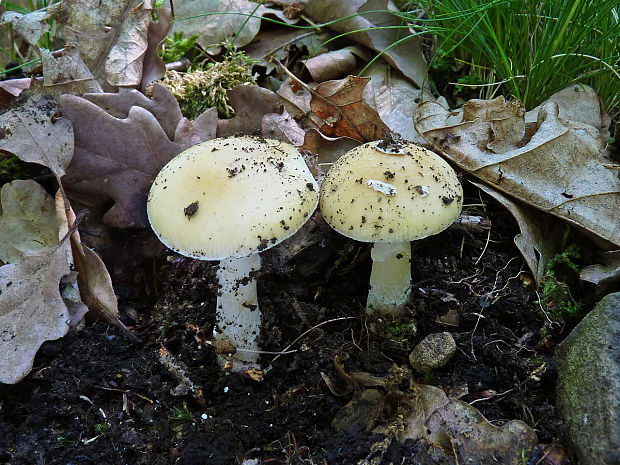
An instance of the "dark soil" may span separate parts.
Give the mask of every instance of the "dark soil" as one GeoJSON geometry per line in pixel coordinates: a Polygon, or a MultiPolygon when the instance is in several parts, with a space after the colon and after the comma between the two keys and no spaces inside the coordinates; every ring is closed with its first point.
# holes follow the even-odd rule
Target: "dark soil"
{"type": "MultiPolygon", "coordinates": [[[[311,245],[294,255],[273,249],[265,252],[259,280],[260,305],[265,317],[261,343],[266,351],[296,350],[288,355],[263,355],[264,381],[258,382],[238,374],[223,374],[217,363],[215,349],[203,340],[211,335],[214,321],[215,289],[215,263],[189,260],[167,252],[135,271],[134,296],[121,301],[122,320],[140,337],[140,343],[130,341],[123,333],[100,322],[43,345],[30,375],[16,386],[0,385],[0,463],[20,464],[235,464],[243,462],[269,464],[355,464],[366,457],[377,457],[376,464],[434,464],[420,443],[391,441],[381,457],[370,448],[386,436],[365,431],[333,432],[331,423],[343,406],[357,394],[339,375],[333,362],[337,355],[346,372],[362,371],[384,377],[393,365],[408,367],[408,354],[423,337],[433,332],[451,332],[459,348],[450,363],[430,377],[414,374],[415,382],[431,382],[453,396],[474,404],[490,422],[498,426],[512,419],[521,419],[534,428],[540,443],[562,443],[561,428],[554,409],[555,368],[551,356],[560,331],[550,331],[538,306],[535,288],[511,239],[518,232],[509,215],[498,208],[490,213],[493,224],[492,234],[473,235],[451,229],[435,237],[414,243],[413,274],[414,298],[405,317],[396,322],[366,315],[364,309],[370,266],[369,246],[343,238],[319,221],[310,232],[311,245]],[[447,326],[436,321],[450,310],[459,312],[458,326],[447,326]],[[417,335],[389,336],[413,320],[417,326],[417,335]],[[493,391],[497,395],[481,401],[493,391]]],[[[387,413],[373,420],[376,425],[388,420],[387,413]]],[[[119,290],[131,287],[128,282],[118,283],[119,290]]]]}

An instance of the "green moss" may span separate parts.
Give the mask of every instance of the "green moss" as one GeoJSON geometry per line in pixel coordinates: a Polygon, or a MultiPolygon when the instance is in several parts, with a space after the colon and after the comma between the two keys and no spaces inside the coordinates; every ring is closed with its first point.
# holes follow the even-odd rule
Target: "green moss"
{"type": "Polygon", "coordinates": [[[406,339],[410,336],[416,336],[416,329],[415,325],[407,322],[394,322],[386,327],[385,331],[388,336],[389,337],[395,340],[402,341],[406,339]]]}
{"type": "Polygon", "coordinates": [[[199,34],[195,34],[188,38],[183,38],[183,31],[175,32],[172,37],[168,36],[161,48],[159,53],[164,62],[169,63],[179,60],[189,52],[195,45],[199,34]]]}
{"type": "Polygon", "coordinates": [[[190,119],[194,119],[209,108],[215,107],[220,117],[227,118],[234,116],[234,109],[230,106],[226,92],[242,84],[256,85],[251,69],[254,62],[251,58],[247,57],[243,51],[230,50],[226,53],[223,61],[209,64],[203,69],[191,70],[185,74],[174,71],[167,71],[162,83],[173,93],[180,105],[183,115],[190,119]]]}
{"type": "Polygon", "coordinates": [[[16,155],[11,155],[4,159],[0,159],[0,185],[10,182],[17,179],[27,179],[41,172],[41,167],[21,161],[16,155]]]}
{"type": "Polygon", "coordinates": [[[552,321],[556,321],[561,323],[581,317],[584,309],[583,303],[574,299],[570,289],[571,285],[575,286],[578,281],[580,272],[579,262],[581,255],[578,246],[572,244],[549,260],[546,270],[546,273],[542,280],[540,288],[540,298],[539,303],[552,321]]]}

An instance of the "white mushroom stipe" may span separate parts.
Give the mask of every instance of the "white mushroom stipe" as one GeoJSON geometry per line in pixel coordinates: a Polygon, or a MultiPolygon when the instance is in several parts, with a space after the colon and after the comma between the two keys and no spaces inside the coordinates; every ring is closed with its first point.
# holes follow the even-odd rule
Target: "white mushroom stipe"
{"type": "Polygon", "coordinates": [[[371,179],[367,181],[367,185],[371,188],[378,192],[380,192],[388,196],[393,196],[397,194],[397,188],[393,185],[379,180],[371,179]]]}
{"type": "Polygon", "coordinates": [[[409,241],[392,243],[388,242],[377,242],[373,244],[371,254],[373,264],[371,273],[367,303],[367,308],[370,312],[376,309],[395,313],[407,303],[411,295],[411,273],[410,269],[411,257],[411,245],[409,241]]]}
{"type": "Polygon", "coordinates": [[[261,313],[258,305],[257,286],[253,273],[260,270],[261,264],[261,257],[256,253],[249,256],[240,258],[228,258],[220,261],[219,268],[216,274],[218,281],[219,289],[216,308],[216,325],[214,329],[214,341],[230,341],[237,350],[243,352],[242,358],[245,362],[257,363],[260,349],[256,341],[260,331],[261,313]]]}

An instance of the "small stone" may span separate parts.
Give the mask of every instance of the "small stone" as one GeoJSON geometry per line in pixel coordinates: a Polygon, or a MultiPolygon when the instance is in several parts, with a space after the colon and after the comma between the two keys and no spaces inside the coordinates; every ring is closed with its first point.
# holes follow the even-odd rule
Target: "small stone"
{"type": "Polygon", "coordinates": [[[451,334],[447,332],[429,334],[416,346],[409,356],[409,360],[411,365],[417,372],[424,373],[430,372],[438,369],[447,364],[454,354],[456,350],[456,344],[451,334]]]}

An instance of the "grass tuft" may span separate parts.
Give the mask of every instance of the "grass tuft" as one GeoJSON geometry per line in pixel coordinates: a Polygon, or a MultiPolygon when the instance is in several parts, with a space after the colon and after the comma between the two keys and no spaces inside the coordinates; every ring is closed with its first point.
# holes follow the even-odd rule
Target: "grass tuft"
{"type": "MultiPolygon", "coordinates": [[[[606,0],[551,0],[533,1],[511,0],[444,0],[437,2],[430,0],[415,1],[417,7],[425,8],[427,19],[419,19],[419,11],[403,12],[402,17],[418,32],[437,36],[437,47],[432,61],[448,60],[465,68],[465,74],[472,76],[471,80],[499,84],[481,86],[481,98],[490,98],[498,91],[511,94],[531,109],[558,91],[573,83],[588,84],[596,90],[614,119],[618,120],[620,92],[620,4],[606,0]]],[[[406,2],[402,8],[412,8],[412,2],[406,2]]]]}

